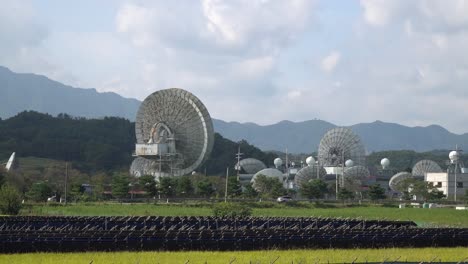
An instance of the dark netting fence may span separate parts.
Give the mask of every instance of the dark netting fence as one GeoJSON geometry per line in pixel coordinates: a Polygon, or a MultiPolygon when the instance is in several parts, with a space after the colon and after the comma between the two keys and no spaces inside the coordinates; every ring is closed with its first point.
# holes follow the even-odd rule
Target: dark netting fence
{"type": "Polygon", "coordinates": [[[85,251],[153,250],[249,250],[272,249],[323,248],[367,248],[390,247],[439,247],[468,246],[468,228],[417,228],[414,222],[406,221],[358,220],[354,219],[253,217],[237,218],[200,217],[160,217],[156,216],[140,217],[55,217],[22,216],[18,217],[0,217],[0,249],[1,253],[48,251],[54,252],[85,251]]]}

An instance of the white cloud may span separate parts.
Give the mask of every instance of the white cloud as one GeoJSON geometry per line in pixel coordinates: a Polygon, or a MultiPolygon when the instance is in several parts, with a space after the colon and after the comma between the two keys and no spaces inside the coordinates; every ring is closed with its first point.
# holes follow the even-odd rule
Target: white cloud
{"type": "Polygon", "coordinates": [[[124,4],[108,2],[114,12],[111,30],[106,32],[88,32],[80,27],[81,21],[64,21],[62,27],[43,24],[55,12],[76,12],[72,9],[56,11],[41,8],[43,15],[28,1],[6,1],[0,10],[0,63],[15,70],[44,74],[65,83],[83,87],[94,87],[101,91],[115,91],[127,97],[143,98],[156,90],[171,87],[181,87],[194,93],[203,100],[214,117],[230,120],[271,123],[284,119],[303,120],[315,117],[340,124],[349,124],[380,119],[409,125],[439,123],[457,132],[468,132],[461,113],[456,120],[447,118],[453,110],[453,105],[439,102],[455,102],[458,111],[463,112],[463,106],[468,104],[466,85],[468,81],[468,18],[467,1],[423,0],[362,1],[346,3],[361,8],[339,9],[332,2],[322,2],[317,9],[313,2],[304,0],[281,1],[277,0],[211,0],[189,1],[140,1],[126,0],[124,4]],[[359,35],[346,34],[359,29],[359,35]]]}
{"type": "Polygon", "coordinates": [[[121,33],[126,33],[131,35],[132,41],[136,46],[150,46],[152,43],[153,37],[151,34],[154,27],[156,23],[156,17],[157,15],[154,9],[149,9],[138,5],[128,4],[124,4],[117,13],[116,18],[116,23],[117,31],[121,33]]]}
{"type": "Polygon", "coordinates": [[[388,24],[395,12],[398,6],[397,0],[393,1],[381,0],[361,0],[360,3],[364,10],[364,14],[363,14],[365,21],[369,24],[373,26],[384,26],[388,24]]]}
{"type": "Polygon", "coordinates": [[[338,64],[340,60],[341,56],[340,52],[336,51],[332,51],[331,53],[321,60],[321,68],[326,72],[331,72],[335,69],[338,64]]]}
{"type": "Polygon", "coordinates": [[[272,56],[264,56],[266,57],[261,57],[244,60],[238,63],[234,64],[233,68],[233,73],[238,76],[250,78],[262,76],[268,72],[273,68],[275,60],[272,56]]]}

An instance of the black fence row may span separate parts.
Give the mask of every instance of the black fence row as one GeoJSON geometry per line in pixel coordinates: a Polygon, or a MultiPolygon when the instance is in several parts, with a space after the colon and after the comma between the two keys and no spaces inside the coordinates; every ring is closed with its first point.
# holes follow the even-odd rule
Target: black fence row
{"type": "Polygon", "coordinates": [[[161,217],[155,216],[137,217],[46,217],[18,216],[20,217],[0,217],[0,253],[31,252],[109,251],[136,250],[247,250],[315,248],[369,248],[392,247],[441,247],[468,246],[468,228],[416,228],[413,222],[381,221],[368,221],[352,219],[272,217],[266,218],[256,217],[234,218],[202,217],[161,217]]]}
{"type": "Polygon", "coordinates": [[[274,249],[321,248],[368,248],[391,247],[441,247],[468,246],[468,231],[455,229],[402,229],[366,230],[362,229],[356,230],[318,229],[316,230],[252,230],[236,231],[220,230],[186,231],[96,231],[60,233],[44,231],[10,232],[0,232],[0,249],[1,253],[34,252],[104,251],[141,250],[251,250],[274,249]]]}
{"type": "Polygon", "coordinates": [[[59,216],[55,217],[37,216],[21,216],[17,217],[4,217],[0,218],[0,231],[19,231],[46,230],[59,232],[61,231],[92,230],[148,230],[152,231],[161,230],[233,230],[256,229],[300,229],[337,228],[341,229],[354,228],[368,229],[379,228],[390,228],[415,227],[416,223],[409,221],[363,220],[351,219],[341,219],[306,217],[245,217],[233,218],[211,217],[171,217],[151,216],[139,217],[131,216],[109,217],[73,217],[59,216]]]}

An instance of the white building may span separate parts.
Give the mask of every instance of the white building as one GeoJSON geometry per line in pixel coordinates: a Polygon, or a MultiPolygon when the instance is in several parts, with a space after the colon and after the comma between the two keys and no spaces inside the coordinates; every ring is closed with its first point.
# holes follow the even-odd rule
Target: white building
{"type": "MultiPolygon", "coordinates": [[[[442,173],[434,173],[428,172],[426,174],[425,181],[434,184],[432,185],[441,191],[446,195],[448,199],[453,199],[455,190],[455,173],[440,172],[442,173]]],[[[468,188],[468,173],[456,173],[457,199],[458,201],[463,199],[465,192],[468,188]]]]}

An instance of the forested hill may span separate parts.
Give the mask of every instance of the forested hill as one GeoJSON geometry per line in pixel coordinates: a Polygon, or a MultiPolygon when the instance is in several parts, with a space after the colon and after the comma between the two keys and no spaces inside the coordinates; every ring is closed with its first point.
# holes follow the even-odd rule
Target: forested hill
{"type": "MultiPolygon", "coordinates": [[[[101,171],[111,172],[117,170],[128,170],[133,159],[132,154],[135,142],[134,123],[122,118],[108,117],[101,119],[95,119],[75,118],[65,114],[60,114],[56,117],[32,111],[27,111],[5,120],[0,120],[0,161],[7,160],[13,151],[20,157],[26,157],[30,156],[60,160],[72,161],[76,169],[90,173],[101,171]]],[[[214,147],[211,157],[201,169],[211,175],[224,173],[227,167],[233,167],[238,146],[238,143],[226,139],[216,133],[214,147]]],[[[272,163],[274,156],[263,152],[245,141],[241,141],[242,152],[247,156],[260,159],[266,163],[272,163]]]]}

